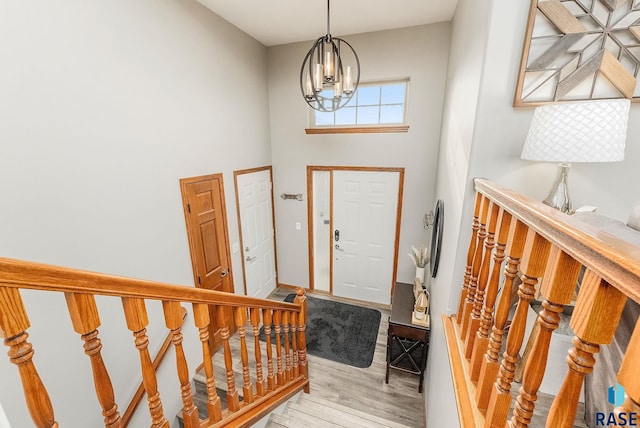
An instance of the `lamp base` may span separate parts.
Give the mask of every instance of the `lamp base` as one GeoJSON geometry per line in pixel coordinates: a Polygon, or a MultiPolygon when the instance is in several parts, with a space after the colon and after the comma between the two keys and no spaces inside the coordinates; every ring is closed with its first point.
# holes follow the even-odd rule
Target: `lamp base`
{"type": "Polygon", "coordinates": [[[569,172],[571,165],[564,163],[560,163],[557,177],[550,192],[543,202],[548,205],[565,213],[569,214],[573,214],[572,206],[569,195],[569,191],[567,181],[569,172]]]}

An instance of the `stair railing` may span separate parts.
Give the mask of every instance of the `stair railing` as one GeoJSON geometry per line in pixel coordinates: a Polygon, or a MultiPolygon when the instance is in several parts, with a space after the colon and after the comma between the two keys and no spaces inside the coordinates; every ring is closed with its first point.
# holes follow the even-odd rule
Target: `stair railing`
{"type": "MultiPolygon", "coordinates": [[[[627,297],[640,304],[640,248],[628,243],[565,214],[483,179],[475,179],[476,198],[471,234],[458,314],[443,318],[461,425],[465,427],[528,427],[533,417],[537,396],[549,358],[567,358],[568,372],[547,416],[546,427],[572,427],[576,416],[579,398],[585,376],[593,370],[596,355],[601,345],[612,342],[627,297]],[[574,332],[573,347],[566,356],[549,356],[549,347],[552,333],[558,328],[564,306],[572,302],[581,270],[585,272],[581,280],[576,304],[569,323],[574,332]],[[527,314],[531,301],[539,293],[543,308],[537,318],[518,396],[513,401],[511,389],[525,336],[527,314]],[[513,298],[518,298],[513,318],[508,320],[513,298]]],[[[618,380],[626,392],[625,399],[611,414],[620,423],[632,417],[640,421],[640,378],[635,374],[640,362],[640,321],[635,327],[618,374],[618,380]]]]}
{"type": "Polygon", "coordinates": [[[0,258],[0,335],[8,349],[9,360],[18,367],[28,409],[36,427],[57,427],[52,401],[33,361],[34,345],[27,341],[30,323],[20,290],[24,289],[64,293],[73,327],[84,342],[84,350],[89,358],[93,373],[93,381],[106,427],[123,427],[123,421],[117,406],[113,387],[101,353],[102,345],[98,333],[101,323],[94,295],[103,295],[121,299],[127,326],[133,335],[140,359],[140,367],[153,427],[170,427],[164,412],[158,389],[156,374],[150,355],[147,328],[149,324],[145,300],[162,301],[165,323],[175,350],[177,374],[183,403],[182,414],[185,428],[247,424],[265,415],[275,407],[301,390],[309,391],[305,330],[306,318],[306,298],[302,289],[298,289],[294,303],[279,302],[195,288],[113,276],[35,263],[0,258]],[[228,312],[233,314],[240,338],[243,395],[241,400],[236,389],[229,328],[221,327],[222,345],[227,378],[227,406],[223,408],[217,390],[209,341],[210,313],[216,314],[218,325],[225,326],[228,312]],[[183,308],[181,303],[190,304],[202,347],[203,368],[206,380],[208,418],[202,421],[194,404],[188,365],[182,345],[183,308]],[[255,351],[251,361],[256,367],[252,378],[246,335],[253,336],[255,351]],[[275,339],[278,373],[274,371],[272,344],[270,333],[274,329],[276,333],[275,339]],[[258,334],[263,325],[267,341],[262,345],[258,334]],[[265,349],[267,372],[265,377],[261,350],[265,349]],[[282,357],[286,362],[286,370],[281,365],[282,357]],[[283,357],[282,342],[286,345],[283,357]]]}

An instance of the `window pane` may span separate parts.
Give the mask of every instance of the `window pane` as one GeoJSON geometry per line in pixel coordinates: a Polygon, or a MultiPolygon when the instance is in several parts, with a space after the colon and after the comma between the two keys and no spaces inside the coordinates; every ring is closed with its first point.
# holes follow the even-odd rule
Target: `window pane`
{"type": "Polygon", "coordinates": [[[334,116],[333,112],[328,112],[316,111],[315,114],[315,125],[322,126],[330,125],[334,125],[334,116]]]}
{"type": "Polygon", "coordinates": [[[393,123],[404,123],[404,105],[390,105],[388,106],[381,106],[380,119],[380,123],[388,124],[393,123]]]}
{"type": "Polygon", "coordinates": [[[343,107],[335,112],[335,125],[352,125],[356,124],[356,107],[343,107]]]}
{"type": "Polygon", "coordinates": [[[357,103],[357,90],[356,92],[349,101],[346,105],[348,107],[355,107],[357,103]]]}
{"type": "Polygon", "coordinates": [[[380,86],[370,86],[368,87],[362,87],[358,89],[358,105],[375,105],[380,104],[380,86]]]}
{"type": "Polygon", "coordinates": [[[400,104],[404,103],[405,99],[406,88],[406,84],[403,83],[401,84],[386,85],[382,86],[382,91],[381,104],[400,104]]]}
{"type": "Polygon", "coordinates": [[[357,124],[378,124],[379,116],[379,106],[372,106],[370,107],[358,107],[357,116],[357,124]]]}

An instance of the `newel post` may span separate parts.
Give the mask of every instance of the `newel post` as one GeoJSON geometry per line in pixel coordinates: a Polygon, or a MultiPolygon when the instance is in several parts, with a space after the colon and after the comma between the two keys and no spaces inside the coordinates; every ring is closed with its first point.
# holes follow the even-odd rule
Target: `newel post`
{"type": "MultiPolygon", "coordinates": [[[[294,300],[294,303],[300,306],[300,312],[298,316],[297,336],[298,354],[298,361],[300,368],[299,370],[301,375],[308,380],[308,369],[306,353],[306,333],[307,307],[307,299],[302,288],[298,288],[296,291],[296,296],[294,300]]],[[[304,391],[309,394],[309,384],[306,384],[304,391]]]]}

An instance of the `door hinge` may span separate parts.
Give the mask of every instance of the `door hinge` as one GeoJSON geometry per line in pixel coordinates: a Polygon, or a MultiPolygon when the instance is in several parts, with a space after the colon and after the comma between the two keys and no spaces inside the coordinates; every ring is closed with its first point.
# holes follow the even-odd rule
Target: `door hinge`
{"type": "Polygon", "coordinates": [[[202,283],[201,282],[201,278],[199,275],[197,279],[198,279],[198,284],[201,285],[202,283]]]}
{"type": "Polygon", "coordinates": [[[189,202],[187,205],[188,213],[191,213],[191,210],[189,202]]]}
{"type": "Polygon", "coordinates": [[[273,186],[272,188],[272,183],[273,182],[269,181],[268,186],[268,190],[272,190],[273,186]]]}

